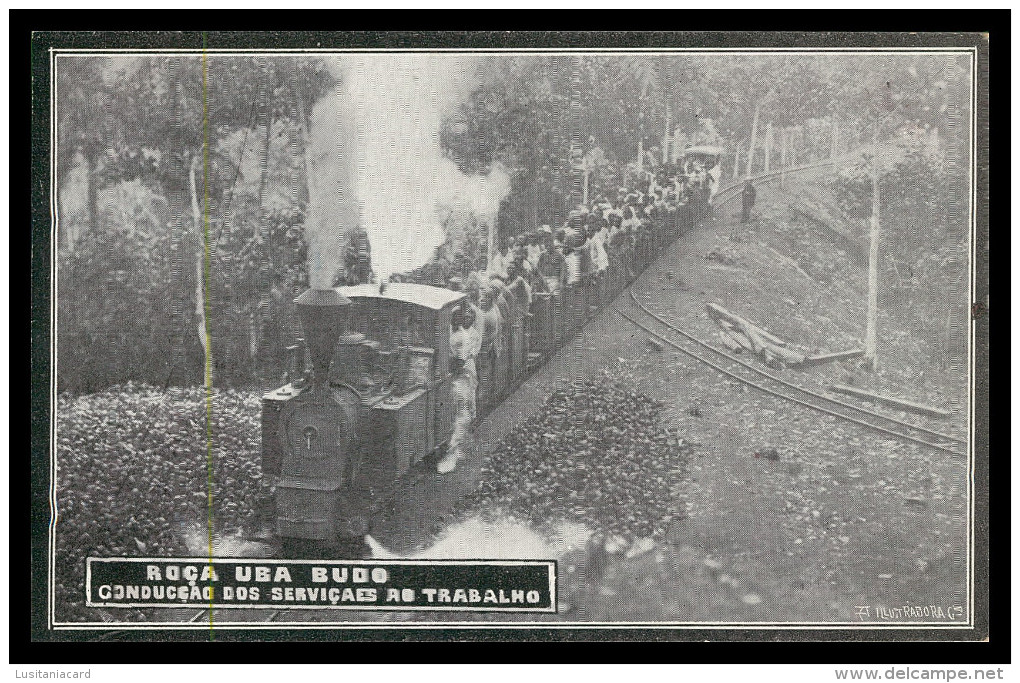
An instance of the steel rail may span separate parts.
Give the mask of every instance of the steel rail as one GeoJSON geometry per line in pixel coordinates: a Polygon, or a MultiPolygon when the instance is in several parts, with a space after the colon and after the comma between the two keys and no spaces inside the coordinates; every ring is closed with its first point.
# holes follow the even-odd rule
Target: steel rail
{"type": "MultiPolygon", "coordinates": [[[[932,438],[967,445],[965,440],[935,431],[851,404],[810,390],[787,381],[730,355],[694,337],[685,331],[673,325],[648,309],[637,300],[631,289],[631,295],[637,305],[647,313],[675,331],[687,337],[708,349],[763,376],[824,401],[905,427],[924,434],[932,438]]],[[[754,180],[768,182],[785,173],[795,173],[834,165],[833,160],[825,160],[788,169],[761,174],[753,178],[754,180]]],[[[717,192],[716,196],[741,188],[743,181],[738,181],[717,192]]],[[[740,194],[736,193],[720,201],[716,200],[716,206],[721,206],[740,194]]]]}
{"type": "MultiPolygon", "coordinates": [[[[762,376],[796,391],[813,397],[829,404],[840,406],[871,418],[888,422],[938,440],[961,444],[967,443],[961,439],[906,422],[859,407],[796,385],[742,361],[700,340],[670,323],[645,307],[636,297],[630,288],[629,294],[640,309],[666,326],[709,350],[762,376]]],[[[801,172],[834,165],[832,159],[791,168],[764,173],[751,177],[754,181],[769,182],[784,174],[801,172]]],[[[743,181],[737,181],[717,191],[714,205],[719,207],[740,195],[735,191],[742,188],[743,181]]],[[[888,433],[949,452],[959,454],[958,450],[913,437],[894,430],[883,430],[888,433]]],[[[707,360],[689,352],[685,348],[680,350],[745,383],[754,384],[742,378],[729,373],[707,360]]],[[[631,318],[617,308],[622,315],[655,336],[661,338],[672,346],[678,346],[631,318]]],[[[818,406],[801,401],[789,396],[791,400],[828,412],[832,412],[818,406]]],[[[781,392],[772,392],[764,388],[758,387],[771,393],[784,396],[781,392]]],[[[848,416],[838,414],[848,420],[859,422],[848,416]]],[[[868,423],[862,423],[880,430],[884,429],[868,423]]]]}
{"type": "MultiPolygon", "coordinates": [[[[831,416],[848,421],[887,435],[925,445],[929,448],[959,456],[965,455],[945,443],[937,443],[894,429],[889,429],[863,419],[859,419],[838,411],[832,410],[790,395],[786,392],[765,386],[751,379],[741,376],[678,344],[622,310],[618,306],[614,306],[615,311],[638,327],[658,338],[671,347],[738,381],[753,387],[770,395],[831,416]]],[[[881,420],[899,422],[893,418],[888,418],[854,406],[851,408],[881,420]]],[[[906,423],[900,423],[908,428],[923,432],[927,430],[906,423]]],[[[949,436],[948,440],[957,441],[960,440],[949,436]]],[[[821,397],[827,402],[832,401],[826,397],[821,397]]]]}
{"type": "Polygon", "coordinates": [[[768,387],[726,368],[662,335],[624,311],[618,306],[614,306],[616,312],[629,321],[674,348],[728,376],[763,392],[838,418],[860,425],[881,433],[957,455],[964,455],[960,451],[945,444],[926,440],[905,432],[887,428],[842,412],[798,398],[790,393],[797,392],[811,396],[827,403],[838,405],[877,420],[884,420],[908,429],[949,442],[964,443],[961,439],[945,435],[837,400],[798,386],[745,363],[715,348],[672,325],[644,307],[630,289],[629,295],[641,310],[667,327],[705,348],[744,368],[761,375],[793,391],[787,392],[768,387]]]}
{"type": "MultiPolygon", "coordinates": [[[[825,161],[815,162],[783,170],[772,171],[749,178],[753,181],[769,181],[786,174],[803,172],[809,170],[827,167],[836,165],[833,160],[823,160],[825,161]]],[[[742,189],[744,180],[740,180],[716,191],[714,206],[720,206],[726,203],[735,197],[739,196],[739,192],[734,194],[721,200],[717,199],[722,195],[737,190],[742,189]]]]}

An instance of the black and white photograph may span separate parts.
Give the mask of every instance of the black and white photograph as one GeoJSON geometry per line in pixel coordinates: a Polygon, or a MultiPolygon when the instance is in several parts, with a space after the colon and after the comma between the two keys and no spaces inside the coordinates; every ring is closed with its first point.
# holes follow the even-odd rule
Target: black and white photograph
{"type": "Polygon", "coordinates": [[[832,40],[828,47],[654,47],[461,49],[288,47],[151,47],[144,33],[49,49],[50,323],[49,517],[45,625],[59,640],[120,631],[243,632],[445,628],[556,632],[637,628],[681,635],[689,629],[953,630],[955,640],[976,639],[975,572],[987,559],[975,540],[976,433],[975,360],[989,342],[974,335],[988,285],[977,271],[979,199],[978,34],[885,47],[832,40]]]}

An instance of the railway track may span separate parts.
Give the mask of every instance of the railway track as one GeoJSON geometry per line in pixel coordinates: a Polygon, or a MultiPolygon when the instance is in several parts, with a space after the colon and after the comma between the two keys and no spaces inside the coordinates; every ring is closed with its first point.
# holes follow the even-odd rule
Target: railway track
{"type": "Polygon", "coordinates": [[[654,312],[641,302],[630,287],[627,294],[634,305],[629,312],[614,304],[615,310],[628,321],[670,346],[729,377],[763,392],[811,409],[867,428],[881,434],[960,456],[966,456],[966,444],[964,440],[833,398],[793,383],[743,361],[701,340],[654,312]]]}
{"type": "MultiPolygon", "coordinates": [[[[634,308],[627,312],[614,303],[614,308],[622,317],[664,343],[729,377],[763,392],[791,402],[865,427],[882,434],[956,455],[966,455],[966,442],[962,440],[827,396],[789,382],[771,373],[747,363],[699,339],[652,311],[639,300],[631,286],[626,290],[634,308]]],[[[783,174],[798,173],[834,165],[830,160],[751,177],[754,182],[769,182],[777,179],[783,174]]],[[[718,190],[713,204],[718,208],[741,195],[743,180],[718,190]]],[[[209,609],[202,609],[187,621],[194,624],[210,618],[209,609]]],[[[281,610],[269,612],[263,623],[270,623],[280,616],[281,610]]]]}
{"type": "MultiPolygon", "coordinates": [[[[831,160],[815,162],[779,171],[773,171],[750,177],[753,182],[767,182],[778,179],[783,175],[793,174],[833,166],[835,162],[831,160]]],[[[742,195],[743,179],[717,190],[713,203],[717,208],[742,195]]]]}
{"type": "MultiPolygon", "coordinates": [[[[651,310],[637,298],[632,287],[628,289],[628,294],[636,309],[629,313],[615,306],[617,312],[632,323],[672,347],[729,377],[764,392],[817,411],[860,425],[887,436],[915,443],[956,455],[966,455],[966,440],[945,434],[837,399],[794,384],[763,369],[745,362],[699,339],[651,310]]],[[[784,173],[796,173],[834,165],[832,161],[823,161],[794,168],[755,176],[751,179],[758,182],[770,182],[784,173]]],[[[717,208],[741,195],[742,182],[736,182],[718,191],[714,203],[717,208]]]]}

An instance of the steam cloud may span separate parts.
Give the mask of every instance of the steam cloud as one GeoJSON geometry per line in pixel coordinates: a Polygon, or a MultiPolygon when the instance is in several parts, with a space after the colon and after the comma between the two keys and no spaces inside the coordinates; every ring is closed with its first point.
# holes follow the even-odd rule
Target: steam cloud
{"type": "Polygon", "coordinates": [[[337,91],[321,99],[313,109],[310,125],[310,147],[306,150],[309,173],[308,179],[310,202],[305,228],[308,245],[308,264],[310,283],[313,288],[322,289],[331,288],[335,274],[343,267],[344,233],[359,224],[359,205],[357,193],[359,146],[358,116],[354,101],[338,87],[337,91]]]}
{"type": "Polygon", "coordinates": [[[466,211],[494,224],[500,202],[510,191],[510,179],[502,169],[495,169],[486,176],[466,176],[441,151],[439,132],[444,117],[469,96],[474,81],[477,59],[458,55],[428,55],[419,53],[345,56],[333,59],[329,66],[340,84],[337,91],[322,99],[313,110],[311,129],[310,173],[316,177],[310,184],[311,203],[307,226],[312,287],[326,286],[342,262],[343,233],[358,224],[367,232],[371,246],[374,272],[382,279],[393,273],[410,271],[426,262],[445,238],[442,221],[453,211],[466,211]]]}

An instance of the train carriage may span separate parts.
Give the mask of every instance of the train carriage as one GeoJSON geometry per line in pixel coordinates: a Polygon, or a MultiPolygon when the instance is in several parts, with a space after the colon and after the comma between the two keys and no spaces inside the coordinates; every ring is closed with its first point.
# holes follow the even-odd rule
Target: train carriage
{"type": "MultiPolygon", "coordinates": [[[[424,285],[395,282],[309,290],[296,300],[304,334],[311,375],[267,393],[263,401],[263,471],[271,488],[278,534],[285,554],[321,554],[325,548],[349,547],[344,540],[361,539],[368,531],[372,516],[392,498],[403,475],[417,463],[448,444],[456,417],[449,343],[454,312],[469,302],[462,292],[424,285]]],[[[581,279],[547,292],[531,292],[521,278],[507,285],[492,279],[479,290],[482,346],[476,361],[478,380],[476,399],[479,415],[495,408],[599,310],[616,296],[669,243],[703,216],[710,189],[696,182],[695,191],[674,210],[663,212],[650,228],[638,229],[614,246],[606,272],[582,274],[581,279]]],[[[718,157],[693,148],[688,159],[703,155],[702,167],[718,157]]]]}

